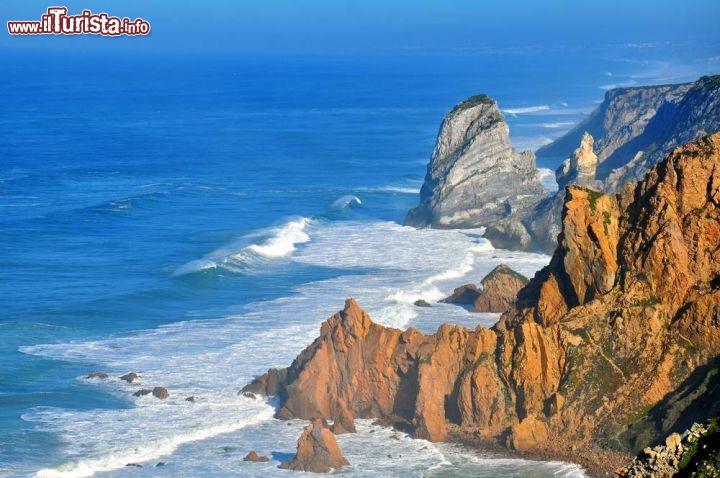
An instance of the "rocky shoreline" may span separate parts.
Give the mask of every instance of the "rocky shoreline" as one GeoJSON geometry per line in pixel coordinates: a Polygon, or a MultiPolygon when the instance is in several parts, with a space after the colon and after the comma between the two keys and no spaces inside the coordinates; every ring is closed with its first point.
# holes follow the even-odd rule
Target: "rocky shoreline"
{"type": "Polygon", "coordinates": [[[403,331],[375,324],[353,299],[347,300],[344,310],[324,321],[319,337],[286,369],[272,369],[242,390],[279,398],[278,418],[336,419],[346,413],[358,418],[377,418],[432,441],[455,439],[468,443],[492,443],[528,457],[560,459],[583,463],[593,475],[611,471],[646,442],[659,440],[687,419],[705,419],[714,412],[673,397],[691,395],[697,399],[714,397],[714,388],[707,386],[714,358],[720,353],[720,167],[720,133],[676,149],[667,159],[653,168],[641,183],[627,185],[619,195],[606,195],[581,187],[569,186],[563,207],[562,230],[551,264],[542,270],[518,293],[515,308],[505,313],[494,327],[470,329],[445,324],[430,336],[411,329],[403,331]],[[683,419],[645,423],[643,419],[672,409],[683,419]],[[698,372],[707,378],[688,382],[698,372]]]}
{"type": "Polygon", "coordinates": [[[612,475],[611,471],[631,461],[633,457],[630,453],[597,446],[593,446],[574,450],[570,447],[563,450],[562,446],[555,447],[552,452],[544,450],[518,451],[501,446],[497,442],[481,438],[470,432],[466,432],[453,427],[446,441],[458,444],[470,450],[495,458],[523,459],[541,461],[560,461],[577,464],[583,468],[588,476],[592,478],[603,478],[612,475]]]}

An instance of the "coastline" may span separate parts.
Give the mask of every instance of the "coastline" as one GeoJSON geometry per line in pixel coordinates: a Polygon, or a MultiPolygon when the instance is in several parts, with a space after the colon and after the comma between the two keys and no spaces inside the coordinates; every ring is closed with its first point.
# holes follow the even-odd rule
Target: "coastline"
{"type": "MultiPolygon", "coordinates": [[[[654,167],[641,182],[629,184],[621,195],[602,194],[576,185],[567,188],[559,245],[549,264],[516,294],[515,303],[492,328],[478,326],[474,329],[444,323],[432,335],[410,328],[403,330],[378,324],[353,298],[347,298],[344,308],[323,322],[319,336],[285,369],[271,369],[244,387],[241,392],[281,397],[278,418],[386,417],[384,422],[395,422],[412,430],[413,436],[435,442],[456,441],[487,450],[487,439],[527,458],[568,461],[585,467],[591,476],[606,476],[632,458],[629,453],[607,449],[605,444],[616,442],[630,452],[673,431],[682,433],[681,423],[667,424],[641,436],[633,427],[639,417],[667,406],[687,406],[685,419],[702,420],[709,411],[691,408],[674,396],[686,394],[685,376],[705,371],[707,380],[714,373],[709,366],[720,345],[717,333],[717,263],[713,258],[720,233],[716,203],[720,136],[719,132],[677,148],[665,160],[654,167]]],[[[698,394],[713,393],[696,385],[698,394]]]]}
{"type": "Polygon", "coordinates": [[[595,446],[580,449],[564,448],[559,444],[553,448],[537,449],[525,451],[512,450],[492,440],[484,439],[471,432],[463,430],[457,426],[450,426],[447,442],[458,444],[476,452],[489,453],[494,457],[524,459],[551,462],[560,461],[575,464],[582,467],[586,475],[592,478],[603,478],[611,475],[613,470],[631,461],[633,457],[631,453],[595,446]]]}

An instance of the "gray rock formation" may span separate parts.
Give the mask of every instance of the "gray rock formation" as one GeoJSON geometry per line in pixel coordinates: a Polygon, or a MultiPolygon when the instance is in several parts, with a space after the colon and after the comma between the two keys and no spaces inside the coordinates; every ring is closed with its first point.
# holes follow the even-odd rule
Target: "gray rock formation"
{"type": "Polygon", "coordinates": [[[522,217],[534,208],[547,192],[542,186],[532,152],[516,152],[511,146],[508,126],[495,101],[484,95],[479,95],[467,99],[456,106],[447,114],[441,126],[421,192],[420,204],[408,213],[405,223],[414,227],[463,228],[486,226],[509,217],[522,217]]]}
{"type": "Polygon", "coordinates": [[[699,78],[695,83],[614,89],[607,92],[603,103],[583,121],[564,136],[537,151],[537,156],[562,163],[556,174],[560,189],[556,195],[549,195],[540,182],[532,153],[517,153],[510,144],[508,127],[495,102],[484,95],[469,98],[455,107],[443,121],[421,193],[420,205],[408,213],[405,224],[418,227],[459,228],[486,226],[485,236],[496,247],[508,249],[553,251],[557,245],[566,186],[574,184],[608,193],[619,192],[627,182],[639,180],[674,148],[704,135],[720,131],[720,75],[699,78]]]}
{"type": "Polygon", "coordinates": [[[666,157],[672,149],[698,137],[720,131],[720,76],[702,77],[695,83],[615,89],[607,92],[604,102],[585,120],[561,138],[537,151],[537,156],[564,161],[556,173],[560,191],[553,197],[545,198],[532,211],[519,217],[513,215],[490,226],[485,235],[495,246],[510,249],[538,249],[550,252],[556,247],[566,186],[575,184],[606,193],[619,192],[627,182],[641,180],[651,167],[666,157]]]}
{"type": "Polygon", "coordinates": [[[606,192],[618,192],[626,182],[640,180],[653,165],[658,163],[674,148],[704,135],[720,131],[720,75],[699,78],[695,83],[614,89],[607,92],[603,103],[581,123],[559,139],[537,151],[537,156],[558,161],[569,157],[586,131],[596,139],[594,149],[598,157],[597,178],[603,181],[602,190],[606,192]]]}

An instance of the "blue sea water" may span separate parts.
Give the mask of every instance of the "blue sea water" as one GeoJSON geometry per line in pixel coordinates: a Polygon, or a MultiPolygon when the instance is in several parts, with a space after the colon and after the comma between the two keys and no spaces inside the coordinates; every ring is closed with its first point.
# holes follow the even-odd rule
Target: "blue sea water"
{"type": "MultiPolygon", "coordinates": [[[[478,231],[415,230],[401,226],[406,211],[414,206],[441,118],[458,100],[482,92],[497,99],[510,125],[513,142],[519,149],[533,149],[561,135],[595,108],[609,86],[688,81],[719,69],[718,45],[657,45],[557,48],[537,47],[339,57],[261,57],[97,54],[2,52],[0,143],[0,476],[274,476],[278,460],[292,453],[303,423],[272,420],[272,404],[236,395],[242,385],[271,366],[286,366],[317,334],[321,321],[342,307],[345,297],[355,296],[377,321],[397,327],[413,326],[431,332],[442,322],[491,325],[496,315],[472,314],[450,305],[418,310],[412,301],[440,299],[461,283],[476,281],[501,261],[530,276],[550,257],[493,249],[478,231]],[[140,386],[166,385],[172,397],[165,401],[131,396],[140,386]],[[269,465],[243,463],[241,457],[252,448],[275,458],[269,465]],[[128,384],[115,378],[132,370],[142,375],[142,385],[128,384]],[[94,369],[111,373],[109,381],[83,378],[94,369]]],[[[353,465],[346,471],[354,476],[582,476],[576,465],[495,459],[449,445],[431,444],[361,422],[360,434],[340,437],[340,444],[353,465]]]]}

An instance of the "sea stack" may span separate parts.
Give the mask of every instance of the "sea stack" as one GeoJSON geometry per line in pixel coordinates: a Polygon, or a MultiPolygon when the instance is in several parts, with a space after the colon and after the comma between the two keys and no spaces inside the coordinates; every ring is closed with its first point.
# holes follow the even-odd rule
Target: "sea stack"
{"type": "Polygon", "coordinates": [[[436,142],[421,191],[420,204],[408,213],[405,223],[414,227],[457,228],[469,228],[485,226],[510,216],[520,217],[535,206],[547,193],[541,183],[532,152],[518,152],[512,148],[509,135],[509,128],[496,102],[484,94],[468,98],[457,105],[444,118],[436,142]]]}
{"type": "Polygon", "coordinates": [[[334,469],[340,468],[350,464],[342,454],[333,433],[326,427],[321,419],[314,419],[311,424],[307,426],[298,440],[297,445],[297,451],[292,460],[283,463],[278,467],[286,469],[319,473],[326,473],[334,469]]]}

